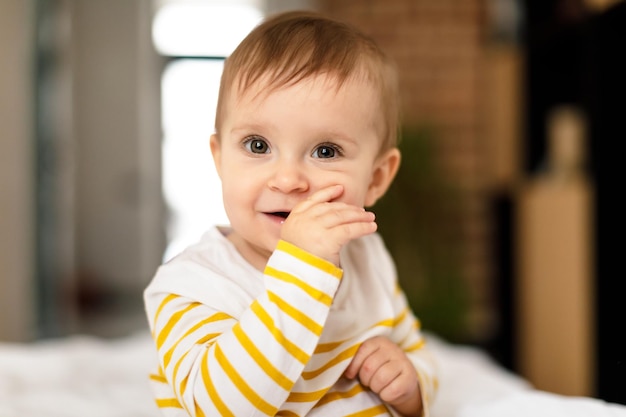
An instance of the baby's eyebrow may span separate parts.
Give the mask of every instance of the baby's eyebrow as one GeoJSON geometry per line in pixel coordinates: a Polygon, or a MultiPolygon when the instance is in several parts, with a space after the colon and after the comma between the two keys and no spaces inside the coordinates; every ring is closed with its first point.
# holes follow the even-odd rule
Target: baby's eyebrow
{"type": "Polygon", "coordinates": [[[333,140],[339,140],[347,142],[351,144],[357,145],[358,141],[354,138],[353,137],[342,132],[329,130],[330,131],[324,131],[320,136],[321,138],[325,138],[333,140]]]}
{"type": "Polygon", "coordinates": [[[255,131],[259,131],[263,128],[259,125],[251,125],[247,124],[245,125],[241,125],[233,127],[230,131],[232,133],[248,132],[255,131]]]}
{"type": "Polygon", "coordinates": [[[253,123],[247,122],[242,124],[233,126],[230,130],[230,134],[243,133],[248,134],[254,132],[262,133],[272,131],[272,129],[276,129],[272,123],[253,123]]]}

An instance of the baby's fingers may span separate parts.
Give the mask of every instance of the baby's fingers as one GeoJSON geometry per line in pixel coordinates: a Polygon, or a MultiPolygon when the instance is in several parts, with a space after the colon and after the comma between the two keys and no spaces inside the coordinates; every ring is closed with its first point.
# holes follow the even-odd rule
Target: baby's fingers
{"type": "Polygon", "coordinates": [[[317,209],[315,214],[318,218],[323,226],[329,228],[340,225],[362,222],[371,223],[376,219],[374,213],[366,211],[364,209],[354,206],[347,205],[343,206],[338,203],[333,203],[326,206],[319,206],[317,209]]]}
{"type": "Polygon", "coordinates": [[[362,366],[369,356],[374,354],[379,349],[379,345],[373,342],[374,339],[369,339],[362,343],[357,351],[350,364],[344,373],[347,378],[352,379],[359,375],[362,366]]]}
{"type": "Polygon", "coordinates": [[[378,393],[381,399],[386,402],[393,403],[403,402],[408,400],[410,395],[413,395],[418,389],[418,381],[415,371],[394,367],[392,363],[380,369],[380,375],[376,375],[370,386],[373,391],[378,393]]]}
{"type": "Polygon", "coordinates": [[[314,208],[315,211],[319,210],[316,217],[319,225],[326,235],[327,239],[334,241],[340,245],[344,244],[351,240],[373,233],[377,230],[377,226],[374,213],[366,211],[360,207],[346,205],[344,206],[339,203],[327,203],[323,209],[321,206],[314,208]]]}
{"type": "Polygon", "coordinates": [[[377,230],[377,224],[372,221],[364,221],[358,222],[345,223],[330,229],[328,233],[336,236],[336,238],[342,245],[353,239],[355,239],[373,233],[377,230]]]}
{"type": "Polygon", "coordinates": [[[338,197],[343,193],[343,186],[339,185],[334,185],[322,189],[312,194],[305,200],[296,206],[292,212],[299,212],[304,211],[315,205],[322,203],[329,202],[338,197]]]}

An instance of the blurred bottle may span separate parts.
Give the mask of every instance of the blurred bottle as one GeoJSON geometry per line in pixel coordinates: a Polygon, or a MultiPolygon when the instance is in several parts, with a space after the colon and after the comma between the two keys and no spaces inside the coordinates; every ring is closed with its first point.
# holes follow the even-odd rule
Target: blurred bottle
{"type": "Polygon", "coordinates": [[[552,111],[548,121],[548,156],[544,172],[521,186],[517,198],[517,272],[518,362],[520,371],[536,388],[565,395],[594,396],[594,338],[592,260],[593,236],[592,215],[593,187],[585,169],[585,151],[586,121],[583,113],[578,108],[563,106],[552,111]]]}

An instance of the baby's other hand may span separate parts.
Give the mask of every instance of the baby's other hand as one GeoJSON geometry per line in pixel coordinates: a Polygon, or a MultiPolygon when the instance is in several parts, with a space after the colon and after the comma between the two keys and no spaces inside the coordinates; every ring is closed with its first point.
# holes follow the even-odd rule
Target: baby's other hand
{"type": "Polygon", "coordinates": [[[351,240],[375,232],[377,228],[374,214],[359,207],[341,202],[333,201],[343,193],[343,186],[335,185],[320,190],[314,193],[295,207],[283,224],[281,230],[281,239],[297,246],[317,256],[339,265],[339,252],[344,245],[351,240]]]}
{"type": "Polygon", "coordinates": [[[362,343],[352,361],[344,373],[345,378],[352,379],[358,376],[362,384],[378,394],[383,401],[391,405],[404,415],[421,415],[422,407],[418,377],[415,368],[403,350],[397,345],[387,338],[382,336],[376,336],[362,343]]]}

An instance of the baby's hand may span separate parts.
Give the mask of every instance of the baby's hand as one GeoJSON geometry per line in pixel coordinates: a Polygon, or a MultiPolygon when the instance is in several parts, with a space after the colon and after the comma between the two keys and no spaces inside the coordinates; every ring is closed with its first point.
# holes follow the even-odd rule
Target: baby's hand
{"type": "Polygon", "coordinates": [[[363,342],[344,374],[345,378],[352,379],[358,376],[362,384],[378,394],[381,399],[392,406],[403,415],[421,415],[422,407],[419,384],[415,368],[402,349],[387,338],[382,336],[377,336],[363,342]]]}
{"type": "Polygon", "coordinates": [[[343,192],[343,186],[335,185],[318,191],[294,207],[282,226],[281,231],[281,239],[297,246],[317,256],[339,265],[339,251],[348,241],[375,232],[377,228],[374,214],[366,211],[362,208],[333,200],[340,196],[343,192]]]}

